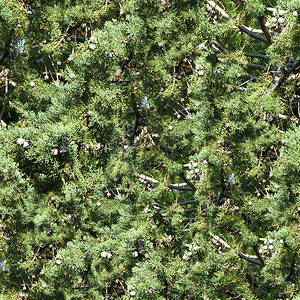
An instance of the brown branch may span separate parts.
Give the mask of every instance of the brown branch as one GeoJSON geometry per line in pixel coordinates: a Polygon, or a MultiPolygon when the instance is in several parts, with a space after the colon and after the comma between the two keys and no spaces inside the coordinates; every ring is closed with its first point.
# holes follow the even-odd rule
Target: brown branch
{"type": "Polygon", "coordinates": [[[254,80],[252,81],[257,80],[261,80],[261,78],[253,75],[251,74],[241,74],[237,76],[240,77],[245,77],[250,79],[248,80],[254,80]]]}
{"type": "MultiPolygon", "coordinates": [[[[162,209],[169,209],[170,207],[171,206],[166,206],[161,204],[157,202],[153,202],[155,203],[152,203],[152,205],[155,209],[156,207],[156,210],[160,211],[162,209]]],[[[188,209],[184,209],[183,212],[186,213],[192,212],[196,212],[199,210],[196,208],[186,208],[188,209]]]]}
{"type": "Polygon", "coordinates": [[[157,180],[148,176],[140,174],[137,174],[135,175],[142,179],[146,181],[148,181],[156,184],[160,184],[161,183],[157,180]]]}
{"type": "Polygon", "coordinates": [[[273,44],[272,43],[272,39],[270,34],[266,26],[265,25],[264,18],[263,16],[259,16],[258,19],[260,26],[267,40],[269,45],[273,44]]]}
{"type": "MultiPolygon", "coordinates": [[[[217,47],[220,51],[221,52],[228,54],[232,53],[231,52],[225,49],[220,43],[216,41],[212,41],[212,44],[217,47]]],[[[255,64],[251,63],[249,63],[248,62],[247,67],[255,68],[256,69],[263,70],[267,68],[266,66],[262,65],[255,64]]],[[[266,59],[268,58],[264,55],[252,53],[244,53],[245,56],[261,58],[266,59]]],[[[238,62],[242,63],[244,62],[240,61],[238,62]]]]}
{"type": "Polygon", "coordinates": [[[238,86],[231,86],[231,90],[232,92],[237,91],[243,91],[243,92],[247,90],[248,89],[238,86]]]}
{"type": "Polygon", "coordinates": [[[267,39],[251,31],[245,27],[243,26],[238,26],[239,29],[243,32],[249,35],[249,36],[261,41],[265,43],[269,44],[267,39]]]}
{"type": "Polygon", "coordinates": [[[250,68],[254,68],[260,70],[264,70],[268,67],[267,66],[250,63],[246,63],[248,64],[246,66],[250,68]]]}
{"type": "Polygon", "coordinates": [[[294,117],[289,117],[285,115],[281,114],[278,115],[279,119],[285,120],[289,120],[295,123],[296,124],[300,124],[300,120],[298,118],[294,117]]]}
{"type": "Polygon", "coordinates": [[[0,64],[2,65],[6,57],[7,58],[9,56],[10,52],[10,46],[12,41],[12,37],[14,33],[14,29],[11,29],[8,36],[8,39],[5,41],[4,46],[2,57],[0,59],[0,64]]]}
{"type": "Polygon", "coordinates": [[[167,0],[161,0],[163,8],[163,12],[165,12],[166,11],[168,7],[167,6],[167,0]]]}
{"type": "Polygon", "coordinates": [[[259,261],[262,267],[266,266],[265,265],[264,260],[262,256],[259,251],[259,247],[256,243],[254,246],[253,244],[253,249],[258,258],[259,261]]]}
{"type": "MultiPolygon", "coordinates": [[[[250,262],[261,266],[263,264],[259,261],[255,260],[252,256],[241,253],[240,252],[237,256],[246,260],[250,262]]],[[[209,234],[210,234],[213,239],[221,244],[226,248],[230,250],[233,248],[225,241],[219,237],[210,232],[209,234]]],[[[259,254],[262,260],[263,262],[263,259],[260,254],[259,254]]],[[[257,256],[258,258],[260,257],[258,256],[257,256]]],[[[235,255],[236,257],[236,254],[235,255]]]]}
{"type": "Polygon", "coordinates": [[[256,53],[243,53],[244,55],[249,57],[260,58],[265,60],[269,60],[269,57],[265,55],[256,53]]]}
{"type": "Polygon", "coordinates": [[[2,119],[3,116],[6,108],[6,106],[4,103],[0,114],[0,126],[1,126],[3,122],[2,119]]]}
{"type": "Polygon", "coordinates": [[[292,261],[291,261],[289,273],[284,279],[287,281],[291,278],[291,276],[295,275],[295,266],[297,254],[295,252],[292,258],[292,261]]]}
{"type": "Polygon", "coordinates": [[[68,25],[68,26],[64,33],[56,45],[54,45],[52,49],[51,49],[49,53],[52,53],[55,49],[56,48],[58,47],[61,42],[62,42],[65,37],[67,37],[68,30],[70,29],[70,25],[68,25]]]}
{"type": "Polygon", "coordinates": [[[172,184],[167,186],[169,187],[167,188],[181,190],[189,191],[193,191],[195,190],[190,187],[184,186],[183,186],[179,184],[178,185],[174,184],[172,184]]]}
{"type": "Polygon", "coordinates": [[[244,259],[250,262],[258,265],[261,266],[261,263],[258,261],[250,257],[249,256],[242,253],[239,253],[238,255],[239,257],[244,259]]]}
{"type": "Polygon", "coordinates": [[[167,209],[170,207],[166,206],[165,206],[157,202],[156,202],[152,204],[152,206],[156,206],[162,209],[167,209]]]}
{"type": "Polygon", "coordinates": [[[181,173],[180,175],[183,180],[187,183],[194,192],[197,190],[194,184],[188,179],[186,177],[184,173],[181,173]]]}
{"type": "Polygon", "coordinates": [[[277,90],[278,89],[282,86],[285,81],[293,71],[297,69],[300,65],[300,60],[297,60],[294,64],[291,69],[287,70],[280,78],[278,82],[274,88],[273,87],[273,91],[277,90]]]}
{"type": "Polygon", "coordinates": [[[179,291],[177,289],[169,288],[168,287],[168,292],[179,294],[179,291]]]}
{"type": "MultiPolygon", "coordinates": [[[[179,184],[171,184],[166,187],[167,188],[180,190],[191,191],[195,190],[190,187],[184,186],[188,183],[181,183],[179,184]]],[[[151,182],[155,184],[161,184],[161,182],[151,177],[144,175],[140,174],[136,174],[137,177],[143,180],[151,182]]],[[[194,186],[192,182],[190,183],[194,186]]]]}
{"type": "Polygon", "coordinates": [[[209,5],[220,13],[226,20],[230,20],[231,19],[229,15],[220,7],[214,2],[212,1],[207,1],[209,5]]]}
{"type": "Polygon", "coordinates": [[[177,204],[181,205],[186,205],[195,203],[199,203],[198,202],[197,200],[190,200],[185,202],[179,203],[177,204]]]}
{"type": "Polygon", "coordinates": [[[3,107],[0,116],[0,123],[2,126],[2,118],[4,114],[5,110],[7,106],[7,99],[9,84],[8,73],[9,75],[10,70],[8,69],[3,68],[3,69],[0,74],[4,78],[0,78],[1,81],[5,81],[5,92],[4,90],[5,95],[5,99],[3,103],[3,107]]]}
{"type": "Polygon", "coordinates": [[[61,77],[62,75],[62,73],[56,72],[49,71],[45,72],[42,72],[43,75],[47,75],[50,74],[53,78],[53,76],[57,76],[61,77]]]}
{"type": "Polygon", "coordinates": [[[89,272],[91,268],[91,265],[89,264],[86,271],[85,271],[81,277],[78,281],[77,285],[76,285],[75,289],[79,289],[86,278],[86,277],[89,272]]]}
{"type": "Polygon", "coordinates": [[[219,237],[215,235],[210,232],[210,234],[214,240],[215,240],[220,243],[226,248],[230,250],[232,249],[231,246],[219,237]]]}
{"type": "Polygon", "coordinates": [[[220,51],[226,53],[231,53],[223,47],[220,43],[214,40],[213,39],[212,44],[217,47],[220,51]]]}
{"type": "Polygon", "coordinates": [[[196,208],[187,208],[189,209],[184,209],[185,214],[186,213],[192,212],[196,212],[199,210],[196,208]]]}
{"type": "Polygon", "coordinates": [[[116,82],[120,81],[120,78],[124,71],[124,70],[131,60],[132,59],[132,55],[133,55],[131,51],[129,58],[125,61],[124,62],[121,67],[121,68],[116,71],[114,78],[112,81],[112,83],[116,83],[116,82]]]}

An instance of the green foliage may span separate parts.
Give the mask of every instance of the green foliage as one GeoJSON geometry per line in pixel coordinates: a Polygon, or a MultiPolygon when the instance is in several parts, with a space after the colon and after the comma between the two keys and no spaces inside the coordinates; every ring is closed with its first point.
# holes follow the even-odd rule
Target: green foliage
{"type": "Polygon", "coordinates": [[[183,0],[178,1],[108,0],[60,1],[0,0],[0,218],[0,299],[191,299],[285,299],[294,297],[299,291],[299,220],[300,194],[299,85],[299,8],[298,1],[274,0],[221,1],[183,0]]]}

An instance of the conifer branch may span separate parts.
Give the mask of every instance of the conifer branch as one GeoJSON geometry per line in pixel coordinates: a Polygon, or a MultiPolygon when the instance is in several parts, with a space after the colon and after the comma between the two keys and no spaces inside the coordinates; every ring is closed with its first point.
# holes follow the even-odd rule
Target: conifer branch
{"type": "Polygon", "coordinates": [[[247,63],[246,65],[247,67],[257,69],[262,71],[266,69],[267,67],[267,66],[250,63],[247,63]]]}
{"type": "Polygon", "coordinates": [[[267,39],[255,33],[244,26],[238,26],[239,29],[243,32],[247,34],[251,37],[261,41],[265,43],[269,44],[267,39]]]}
{"type": "Polygon", "coordinates": [[[2,65],[5,59],[8,58],[8,57],[10,53],[10,47],[12,40],[14,32],[14,29],[11,29],[9,33],[8,38],[4,43],[4,46],[3,53],[0,59],[0,64],[2,65]]]}
{"type": "Polygon", "coordinates": [[[244,55],[249,57],[260,58],[265,60],[269,60],[270,58],[267,56],[262,54],[256,53],[243,53],[244,55]]]}
{"type": "Polygon", "coordinates": [[[231,246],[219,237],[210,232],[210,234],[215,241],[219,242],[226,248],[230,250],[232,249],[231,246]]]}
{"type": "Polygon", "coordinates": [[[231,19],[229,15],[220,7],[214,2],[212,1],[207,1],[209,5],[220,13],[226,20],[230,20],[231,19]]]}
{"type": "Polygon", "coordinates": [[[67,29],[65,31],[60,39],[57,43],[57,44],[53,46],[53,47],[50,51],[49,53],[52,53],[59,45],[67,35],[67,34],[69,30],[71,25],[68,25],[67,29]]]}
{"type": "Polygon", "coordinates": [[[250,262],[258,265],[261,266],[261,265],[260,261],[258,261],[250,257],[249,256],[242,253],[239,253],[238,255],[239,257],[244,259],[250,262]]]}
{"type": "MultiPolygon", "coordinates": [[[[278,118],[284,120],[289,120],[295,123],[296,124],[300,124],[300,119],[299,119],[295,117],[289,117],[285,115],[281,114],[278,114],[278,118]]],[[[1,117],[0,119],[1,121],[1,117]]]]}
{"type": "MultiPolygon", "coordinates": [[[[259,261],[255,260],[252,256],[241,253],[240,253],[236,255],[250,262],[258,265],[262,265],[263,264],[259,261]]],[[[222,239],[216,235],[214,235],[211,231],[210,234],[215,241],[220,243],[221,244],[226,248],[229,250],[233,249],[232,248],[229,244],[222,239]]],[[[263,262],[263,259],[260,254],[260,256],[263,262]]],[[[254,257],[258,257],[258,258],[260,257],[256,256],[254,257]]]]}
{"type": "Polygon", "coordinates": [[[286,282],[287,281],[291,279],[290,278],[294,275],[295,275],[295,266],[297,254],[295,252],[294,254],[291,261],[288,275],[284,278],[286,282]]]}
{"type": "Polygon", "coordinates": [[[292,68],[286,70],[280,78],[277,83],[273,88],[272,91],[274,91],[278,89],[283,85],[285,81],[293,71],[295,71],[300,65],[300,60],[297,60],[292,66],[292,68]]]}
{"type": "Polygon", "coordinates": [[[263,268],[265,265],[264,260],[260,252],[259,251],[259,247],[256,243],[254,246],[253,244],[253,249],[258,258],[261,265],[263,268]]]}
{"type": "MultiPolygon", "coordinates": [[[[268,43],[268,40],[265,38],[255,33],[255,31],[257,32],[261,32],[261,31],[254,29],[248,28],[244,26],[237,26],[239,27],[234,26],[234,28],[238,28],[239,29],[243,32],[256,39],[262,41],[266,43],[268,43]]],[[[214,9],[218,11],[226,20],[231,20],[231,17],[220,7],[214,2],[212,1],[207,1],[210,6],[214,9]]],[[[262,31],[263,33],[263,30],[262,31]]]]}
{"type": "Polygon", "coordinates": [[[183,206],[184,205],[192,204],[200,202],[196,200],[190,200],[185,202],[179,203],[178,204],[183,206]]]}
{"type": "Polygon", "coordinates": [[[86,277],[89,272],[91,268],[91,264],[89,264],[86,271],[85,271],[81,277],[78,281],[76,286],[75,289],[79,289],[82,285],[82,284],[86,278],[86,277]]]}
{"type": "Polygon", "coordinates": [[[124,62],[121,67],[122,68],[120,68],[116,71],[113,81],[112,79],[112,83],[115,83],[120,81],[120,78],[124,71],[124,70],[131,60],[133,55],[133,53],[131,52],[128,59],[124,61],[124,62]]]}
{"type": "Polygon", "coordinates": [[[187,191],[194,191],[194,189],[190,187],[182,186],[182,184],[172,184],[167,186],[169,187],[167,188],[173,189],[187,191]]]}
{"type": "MultiPolygon", "coordinates": [[[[189,183],[182,183],[178,184],[171,184],[166,187],[167,188],[181,190],[189,191],[193,191],[194,189],[191,187],[184,186],[188,184],[189,183]]],[[[136,174],[136,176],[143,180],[151,182],[155,184],[161,184],[161,182],[151,177],[144,175],[140,174],[136,174]]],[[[192,182],[190,182],[193,186],[194,186],[192,182]]]]}
{"type": "Polygon", "coordinates": [[[163,8],[163,12],[165,12],[167,9],[167,0],[161,0],[163,8]]]}
{"type": "Polygon", "coordinates": [[[272,39],[270,34],[266,26],[264,21],[264,17],[263,16],[259,16],[258,19],[259,23],[264,34],[267,40],[269,45],[273,44],[272,43],[272,39]]]}
{"type": "Polygon", "coordinates": [[[197,190],[194,184],[187,178],[186,177],[184,173],[181,173],[180,175],[183,180],[187,183],[194,192],[197,190]]]}
{"type": "MultiPolygon", "coordinates": [[[[231,52],[225,49],[220,43],[216,41],[212,41],[212,44],[217,47],[220,51],[226,54],[230,54],[231,52]]],[[[247,63],[246,66],[252,68],[254,68],[260,70],[264,70],[268,67],[267,66],[256,64],[251,63],[247,63]]],[[[266,59],[266,56],[258,54],[256,54],[244,53],[244,55],[251,57],[255,57],[262,58],[266,59]]],[[[238,62],[242,64],[244,64],[244,62],[239,60],[238,62]]]]}

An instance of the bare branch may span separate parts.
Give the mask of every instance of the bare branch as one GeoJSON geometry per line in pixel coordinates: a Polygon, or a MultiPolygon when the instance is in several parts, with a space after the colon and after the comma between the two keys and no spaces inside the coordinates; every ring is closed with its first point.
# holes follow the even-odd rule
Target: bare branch
{"type": "Polygon", "coordinates": [[[217,47],[220,51],[226,53],[231,53],[223,47],[220,43],[214,40],[213,39],[212,44],[217,47]]]}
{"type": "Polygon", "coordinates": [[[131,52],[130,55],[128,59],[122,64],[121,68],[116,71],[114,78],[112,81],[112,83],[115,83],[120,81],[120,78],[123,73],[125,68],[129,63],[131,61],[132,57],[133,54],[131,52]]]}
{"type": "Polygon", "coordinates": [[[260,26],[267,40],[270,45],[272,44],[272,41],[271,36],[266,26],[265,25],[264,18],[263,16],[259,16],[258,19],[258,20],[260,24],[260,26]]]}
{"type": "Polygon", "coordinates": [[[239,257],[244,259],[250,262],[258,265],[261,266],[261,263],[258,261],[250,257],[249,256],[242,253],[239,253],[238,255],[239,257]]]}
{"type": "Polygon", "coordinates": [[[185,214],[186,213],[191,212],[196,212],[199,210],[196,208],[187,208],[189,209],[184,209],[185,214]]]}
{"type": "Polygon", "coordinates": [[[194,184],[188,179],[186,177],[184,173],[181,173],[180,175],[183,180],[188,184],[193,191],[196,191],[197,190],[194,184]]]}
{"type": "Polygon", "coordinates": [[[62,73],[56,72],[46,71],[48,72],[42,72],[43,75],[47,75],[50,74],[53,78],[53,76],[57,76],[61,77],[62,75],[62,73]]]}
{"type": "Polygon", "coordinates": [[[170,207],[166,206],[165,206],[157,202],[156,202],[151,205],[156,206],[163,209],[167,209],[170,207]]]}
{"type": "MultiPolygon", "coordinates": [[[[254,258],[261,258],[263,263],[264,263],[264,261],[262,257],[259,252],[260,257],[259,256],[255,256],[247,255],[242,253],[238,253],[240,254],[234,255],[246,260],[250,262],[258,265],[263,266],[261,262],[262,261],[258,261],[255,259],[254,258]]],[[[210,234],[214,240],[220,243],[221,244],[226,248],[230,250],[233,248],[225,241],[216,235],[210,232],[210,234]]]]}
{"type": "Polygon", "coordinates": [[[287,281],[291,278],[291,276],[295,275],[295,266],[297,254],[295,252],[292,258],[292,260],[290,264],[290,269],[288,274],[285,278],[286,282],[287,281]]]}
{"type": "Polygon", "coordinates": [[[300,120],[298,118],[294,117],[289,117],[285,115],[281,114],[278,115],[279,119],[285,120],[289,120],[295,123],[295,124],[299,124],[300,122],[300,120]]]}
{"type": "Polygon", "coordinates": [[[269,44],[266,38],[263,37],[257,34],[252,31],[251,31],[244,26],[238,26],[239,29],[243,32],[254,38],[263,42],[269,44]]]}
{"type": "Polygon", "coordinates": [[[146,181],[149,181],[156,184],[160,184],[160,182],[155,179],[145,175],[140,174],[136,174],[138,177],[146,181]]]}
{"type": "Polygon", "coordinates": [[[215,235],[213,235],[210,231],[210,234],[214,240],[215,240],[220,243],[226,248],[230,250],[232,249],[231,246],[219,237],[215,235]]]}
{"type": "Polygon", "coordinates": [[[246,66],[250,68],[254,68],[260,70],[264,70],[268,67],[267,66],[261,65],[250,63],[249,62],[246,66]]]}
{"type": "Polygon", "coordinates": [[[169,187],[167,188],[180,190],[190,191],[194,191],[195,190],[189,187],[183,186],[182,186],[178,184],[179,185],[173,184],[167,186],[169,187]]]}
{"type": "Polygon", "coordinates": [[[261,265],[263,268],[265,265],[264,260],[260,252],[259,251],[259,247],[256,243],[256,245],[253,245],[253,249],[258,258],[261,265]]]}
{"type": "Polygon", "coordinates": [[[226,20],[230,20],[231,19],[229,15],[220,7],[214,2],[212,1],[207,1],[209,5],[220,13],[226,20]]]}
{"type": "Polygon", "coordinates": [[[261,78],[253,75],[251,74],[241,74],[237,76],[240,77],[245,77],[250,79],[248,80],[261,80],[261,78]]]}
{"type": "Polygon", "coordinates": [[[292,68],[289,69],[282,75],[277,83],[272,90],[274,91],[280,88],[288,77],[289,77],[290,74],[300,66],[300,60],[298,60],[293,64],[292,68]]]}
{"type": "Polygon", "coordinates": [[[0,64],[2,65],[6,58],[8,58],[10,53],[10,47],[12,39],[14,33],[14,29],[11,29],[11,30],[8,36],[9,36],[7,40],[5,41],[4,45],[4,49],[2,51],[3,53],[0,59],[0,64]]]}
{"type": "MultiPolygon", "coordinates": [[[[220,43],[216,41],[212,41],[212,44],[217,47],[220,51],[221,52],[228,54],[232,53],[231,52],[225,49],[220,43]]],[[[247,67],[255,68],[256,69],[263,70],[267,68],[266,66],[262,65],[255,64],[251,63],[249,63],[248,62],[247,67]]],[[[264,55],[258,54],[244,53],[244,55],[251,57],[256,57],[266,59],[268,58],[264,55]]],[[[243,63],[243,61],[240,61],[238,62],[243,63]]],[[[215,52],[217,52],[216,49],[215,52]]]]}
{"type": "Polygon", "coordinates": [[[67,37],[67,34],[70,28],[70,25],[68,25],[68,26],[64,33],[61,37],[59,41],[58,41],[56,45],[54,45],[52,49],[51,49],[49,53],[52,53],[55,49],[56,48],[58,47],[61,42],[62,42],[65,37],[67,37]]]}
{"type": "MultiPolygon", "coordinates": [[[[187,183],[182,183],[178,184],[171,184],[164,188],[167,188],[181,190],[188,191],[192,191],[194,190],[190,187],[186,187],[187,183]]],[[[136,176],[143,180],[151,182],[155,184],[161,184],[161,182],[155,179],[145,175],[140,174],[136,174],[136,176]]],[[[193,184],[192,182],[191,184],[193,184]]]]}
{"type": "Polygon", "coordinates": [[[77,289],[81,288],[82,284],[86,278],[91,268],[91,265],[89,264],[86,271],[85,270],[81,277],[78,281],[76,286],[75,289],[77,289]]]}
{"type": "Polygon", "coordinates": [[[244,55],[249,57],[260,58],[265,60],[269,60],[269,57],[262,54],[254,53],[244,53],[244,55]]]}
{"type": "Polygon", "coordinates": [[[167,0],[161,0],[163,8],[163,12],[165,12],[167,9],[167,0]]]}
{"type": "Polygon", "coordinates": [[[195,203],[199,203],[198,202],[197,200],[190,200],[185,202],[179,203],[177,204],[181,205],[186,205],[195,203]]]}
{"type": "Polygon", "coordinates": [[[4,103],[0,114],[0,125],[2,125],[2,121],[3,123],[2,118],[3,117],[6,107],[6,106],[4,103]]]}

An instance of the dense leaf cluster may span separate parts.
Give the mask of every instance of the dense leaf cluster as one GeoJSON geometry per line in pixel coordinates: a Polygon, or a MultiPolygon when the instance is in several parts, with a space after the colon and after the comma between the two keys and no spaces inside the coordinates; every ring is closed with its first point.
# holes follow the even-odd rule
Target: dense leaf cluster
{"type": "Polygon", "coordinates": [[[0,256],[0,296],[4,299],[291,299],[299,293],[300,146],[299,124],[300,112],[299,75],[300,66],[299,45],[299,2],[295,0],[221,0],[215,1],[189,0],[63,0],[0,0],[0,256]]]}

